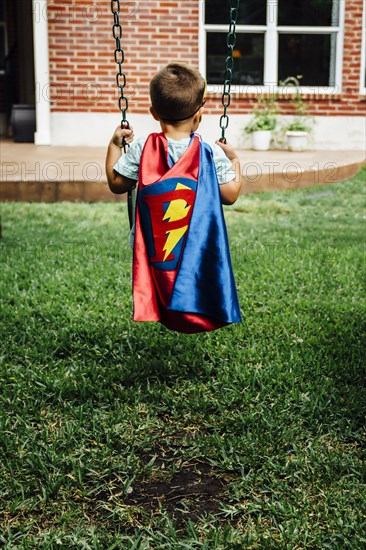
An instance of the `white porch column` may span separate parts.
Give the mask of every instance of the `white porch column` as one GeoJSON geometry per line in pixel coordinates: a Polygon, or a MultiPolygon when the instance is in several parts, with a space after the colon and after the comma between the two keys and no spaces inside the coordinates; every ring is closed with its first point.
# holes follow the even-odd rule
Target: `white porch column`
{"type": "Polygon", "coordinates": [[[264,85],[271,94],[274,91],[278,83],[278,56],[272,53],[278,51],[279,40],[277,31],[278,17],[278,0],[268,0],[267,7],[267,29],[265,35],[264,69],[264,85]]]}
{"type": "Polygon", "coordinates": [[[51,145],[51,121],[50,98],[49,54],[48,27],[47,0],[33,0],[33,28],[35,79],[36,95],[36,123],[35,144],[40,145],[51,145]]]}

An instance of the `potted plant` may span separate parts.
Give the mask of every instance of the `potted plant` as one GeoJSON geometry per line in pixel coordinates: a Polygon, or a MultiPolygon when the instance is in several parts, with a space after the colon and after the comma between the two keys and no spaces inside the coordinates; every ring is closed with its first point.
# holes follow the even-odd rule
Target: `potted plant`
{"type": "Polygon", "coordinates": [[[252,148],[255,150],[268,150],[270,146],[273,131],[276,127],[277,121],[277,107],[275,98],[266,99],[261,96],[258,101],[258,105],[253,109],[253,117],[245,127],[244,130],[246,134],[251,135],[252,141],[252,148]]]}
{"type": "Polygon", "coordinates": [[[289,150],[298,152],[303,151],[307,148],[309,135],[310,135],[313,129],[314,119],[306,114],[307,106],[304,101],[301,93],[299,80],[303,77],[300,76],[296,77],[288,77],[285,81],[280,83],[283,86],[296,86],[296,91],[290,101],[294,107],[295,111],[295,115],[292,120],[281,128],[280,133],[282,136],[282,141],[285,134],[289,150]]]}

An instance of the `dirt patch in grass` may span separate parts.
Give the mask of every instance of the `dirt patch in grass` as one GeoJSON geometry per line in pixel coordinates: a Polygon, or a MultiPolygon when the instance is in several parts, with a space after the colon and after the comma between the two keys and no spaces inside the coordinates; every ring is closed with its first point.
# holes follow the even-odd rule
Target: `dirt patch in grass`
{"type": "Polygon", "coordinates": [[[153,512],[161,507],[179,524],[188,520],[194,521],[207,514],[217,515],[220,510],[220,503],[225,497],[225,482],[219,478],[208,464],[200,463],[192,465],[185,465],[169,479],[160,479],[155,481],[141,480],[134,483],[132,492],[127,497],[124,502],[126,505],[137,506],[147,511],[153,512]]]}
{"type": "Polygon", "coordinates": [[[120,483],[114,482],[112,490],[94,495],[98,503],[118,501],[125,509],[129,507],[133,515],[139,510],[143,513],[155,515],[161,513],[168,515],[174,523],[177,528],[183,528],[187,521],[197,522],[201,517],[208,515],[219,516],[222,503],[229,500],[227,490],[228,479],[223,472],[216,471],[211,465],[198,459],[187,459],[182,451],[193,435],[186,432],[178,432],[167,437],[164,442],[158,440],[149,451],[141,454],[140,459],[143,470],[134,480],[128,490],[128,494],[122,494],[120,483]]]}

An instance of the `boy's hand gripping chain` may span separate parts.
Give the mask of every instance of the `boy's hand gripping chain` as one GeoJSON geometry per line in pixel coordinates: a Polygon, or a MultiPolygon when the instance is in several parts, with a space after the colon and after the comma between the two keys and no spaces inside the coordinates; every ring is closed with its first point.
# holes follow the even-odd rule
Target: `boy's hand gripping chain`
{"type": "Polygon", "coordinates": [[[230,23],[229,32],[227,36],[227,44],[229,51],[225,64],[225,73],[222,100],[222,104],[224,108],[224,113],[220,119],[220,126],[222,131],[222,135],[219,141],[225,143],[226,142],[225,132],[229,124],[229,117],[227,114],[227,110],[231,102],[231,96],[230,94],[232,81],[234,60],[233,53],[237,41],[236,30],[236,26],[239,12],[240,0],[230,0],[230,23]]]}

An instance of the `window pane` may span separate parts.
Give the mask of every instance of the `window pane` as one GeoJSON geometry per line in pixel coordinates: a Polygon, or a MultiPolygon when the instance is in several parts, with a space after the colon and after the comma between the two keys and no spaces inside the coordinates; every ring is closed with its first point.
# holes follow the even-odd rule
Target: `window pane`
{"type": "MultiPolygon", "coordinates": [[[[263,84],[264,63],[264,34],[256,33],[239,33],[237,36],[237,43],[234,52],[235,57],[233,75],[233,84],[259,85],[263,84]]],[[[225,62],[228,52],[225,33],[216,33],[212,32],[207,34],[207,79],[209,84],[220,84],[224,82],[225,66],[225,62]]]]}
{"type": "MultiPolygon", "coordinates": [[[[266,25],[266,0],[241,0],[239,11],[238,24],[249,25],[266,25]]],[[[205,0],[205,23],[210,24],[229,24],[230,18],[230,8],[231,4],[230,0],[205,0]]]]}
{"type": "Polygon", "coordinates": [[[292,34],[293,35],[280,34],[279,39],[279,81],[283,81],[288,77],[302,75],[300,84],[304,86],[335,86],[336,35],[292,34]]]}
{"type": "Polygon", "coordinates": [[[279,0],[279,4],[278,25],[311,26],[337,26],[339,23],[339,4],[340,0],[279,0]]]}

